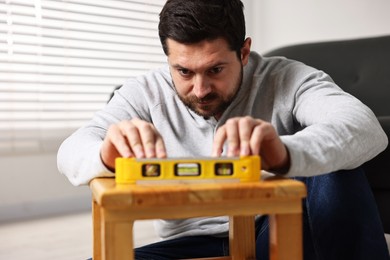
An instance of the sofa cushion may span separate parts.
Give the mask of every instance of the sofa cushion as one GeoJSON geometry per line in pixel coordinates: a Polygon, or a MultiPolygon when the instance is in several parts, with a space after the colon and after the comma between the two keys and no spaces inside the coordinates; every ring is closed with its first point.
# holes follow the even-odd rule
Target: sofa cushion
{"type": "Polygon", "coordinates": [[[300,61],[306,64],[322,70],[329,74],[337,84],[345,90],[358,98],[372,109],[377,116],[390,116],[390,67],[389,63],[390,59],[390,36],[351,40],[327,42],[314,43],[295,45],[277,49],[264,54],[264,56],[284,56],[288,58],[300,61]]]}

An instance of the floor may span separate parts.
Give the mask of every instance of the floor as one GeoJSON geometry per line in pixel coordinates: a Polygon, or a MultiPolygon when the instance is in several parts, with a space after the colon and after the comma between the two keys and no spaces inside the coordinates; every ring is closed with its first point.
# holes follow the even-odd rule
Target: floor
{"type": "MultiPolygon", "coordinates": [[[[92,224],[90,212],[76,214],[52,217],[12,223],[0,224],[0,259],[31,260],[67,260],[86,259],[92,257],[92,224]]],[[[139,246],[145,244],[156,241],[157,238],[154,232],[152,221],[136,221],[134,228],[135,246],[139,246]]]]}
{"type": "MultiPolygon", "coordinates": [[[[92,255],[92,224],[90,212],[46,218],[12,223],[0,224],[0,259],[31,260],[81,260],[90,258],[92,255]]],[[[135,246],[147,244],[158,240],[155,234],[152,221],[135,221],[134,230],[135,246]]],[[[390,248],[390,234],[386,236],[390,248]]]]}

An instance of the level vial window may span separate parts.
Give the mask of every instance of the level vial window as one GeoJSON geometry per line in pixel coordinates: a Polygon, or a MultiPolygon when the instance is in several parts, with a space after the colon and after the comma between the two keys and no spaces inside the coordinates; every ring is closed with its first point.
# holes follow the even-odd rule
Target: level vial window
{"type": "Polygon", "coordinates": [[[216,163],[215,166],[215,172],[216,176],[229,176],[233,175],[233,163],[216,163]]]}
{"type": "Polygon", "coordinates": [[[160,165],[158,164],[143,164],[142,167],[142,176],[145,177],[157,177],[161,175],[160,169],[160,165]]]}
{"type": "Polygon", "coordinates": [[[198,163],[178,163],[176,164],[175,165],[175,175],[178,176],[199,176],[201,173],[200,168],[200,164],[198,163]]]}

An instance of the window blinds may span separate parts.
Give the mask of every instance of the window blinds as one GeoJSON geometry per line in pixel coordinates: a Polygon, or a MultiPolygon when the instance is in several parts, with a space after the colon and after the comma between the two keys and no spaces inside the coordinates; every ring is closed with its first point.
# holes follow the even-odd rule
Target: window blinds
{"type": "Polygon", "coordinates": [[[125,79],[141,74],[150,69],[161,66],[166,60],[159,42],[157,29],[158,17],[165,0],[146,1],[142,0],[123,1],[119,0],[0,0],[0,156],[18,153],[44,152],[56,150],[63,139],[93,116],[94,112],[103,107],[115,87],[121,85],[125,79]]]}

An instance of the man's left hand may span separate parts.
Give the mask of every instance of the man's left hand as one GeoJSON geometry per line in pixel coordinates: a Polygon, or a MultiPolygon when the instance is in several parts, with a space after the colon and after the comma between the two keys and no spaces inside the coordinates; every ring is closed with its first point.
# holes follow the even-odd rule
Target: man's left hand
{"type": "Polygon", "coordinates": [[[230,157],[239,156],[256,155],[260,155],[262,160],[262,169],[267,170],[273,170],[277,172],[284,173],[289,169],[290,163],[289,153],[286,147],[282,142],[274,127],[268,122],[247,116],[245,117],[238,117],[227,120],[225,124],[218,129],[215,135],[214,139],[212,155],[216,157],[221,156],[223,150],[223,146],[226,141],[227,145],[227,151],[226,155],[230,157]]]}

